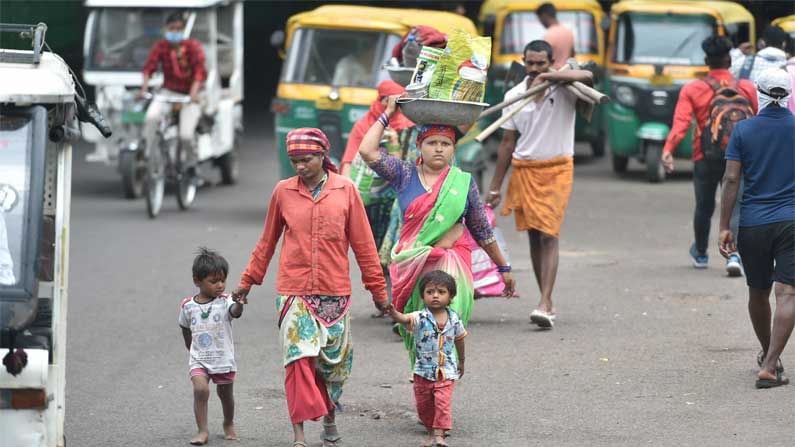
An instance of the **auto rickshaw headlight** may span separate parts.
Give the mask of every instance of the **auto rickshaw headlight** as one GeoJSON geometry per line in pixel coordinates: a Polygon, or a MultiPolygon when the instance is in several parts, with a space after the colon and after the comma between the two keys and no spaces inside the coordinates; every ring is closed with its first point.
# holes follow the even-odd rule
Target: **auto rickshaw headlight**
{"type": "Polygon", "coordinates": [[[628,107],[632,107],[636,105],[637,99],[636,95],[634,91],[631,87],[624,85],[619,85],[615,87],[615,96],[619,103],[623,105],[628,107]]]}

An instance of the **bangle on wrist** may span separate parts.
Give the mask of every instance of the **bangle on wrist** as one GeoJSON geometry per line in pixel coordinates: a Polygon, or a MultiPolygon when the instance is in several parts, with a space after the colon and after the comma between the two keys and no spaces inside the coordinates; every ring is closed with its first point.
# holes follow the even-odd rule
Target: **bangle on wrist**
{"type": "Polygon", "coordinates": [[[500,190],[490,190],[489,193],[491,195],[498,195],[500,194],[500,190]]]}
{"type": "Polygon", "coordinates": [[[509,273],[512,271],[512,267],[510,265],[507,265],[503,266],[497,266],[497,269],[499,273],[509,273]]]}

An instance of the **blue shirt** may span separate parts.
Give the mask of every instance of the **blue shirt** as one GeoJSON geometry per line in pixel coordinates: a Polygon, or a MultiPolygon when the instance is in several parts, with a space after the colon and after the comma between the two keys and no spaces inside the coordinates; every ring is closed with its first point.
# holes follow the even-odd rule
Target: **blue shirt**
{"type": "Polygon", "coordinates": [[[733,130],[726,152],[726,159],[741,162],[744,188],[740,213],[740,227],[756,226],[795,220],[795,116],[787,108],[768,106],[759,112],[757,116],[739,122],[733,130]]]}
{"type": "Polygon", "coordinates": [[[416,354],[414,373],[430,381],[443,380],[457,380],[459,376],[455,351],[455,341],[463,339],[468,333],[456,312],[448,308],[448,320],[443,329],[439,329],[432,313],[427,308],[410,314],[411,320],[407,329],[413,334],[416,354]]]}

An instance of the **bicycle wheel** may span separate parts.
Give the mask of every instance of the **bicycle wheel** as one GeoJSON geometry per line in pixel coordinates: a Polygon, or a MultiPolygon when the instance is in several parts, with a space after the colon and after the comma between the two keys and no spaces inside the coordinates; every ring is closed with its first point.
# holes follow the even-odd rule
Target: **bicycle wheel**
{"type": "MultiPolygon", "coordinates": [[[[150,218],[155,218],[159,213],[162,206],[165,189],[165,164],[162,150],[160,144],[154,144],[148,151],[148,158],[146,164],[145,192],[147,211],[150,218]]],[[[154,142],[159,143],[159,141],[154,142]]]]}
{"type": "Polygon", "coordinates": [[[183,149],[182,144],[177,147],[177,190],[177,202],[181,210],[187,210],[192,204],[196,196],[197,188],[197,183],[196,178],[197,174],[196,167],[190,166],[186,163],[187,155],[183,149]]]}

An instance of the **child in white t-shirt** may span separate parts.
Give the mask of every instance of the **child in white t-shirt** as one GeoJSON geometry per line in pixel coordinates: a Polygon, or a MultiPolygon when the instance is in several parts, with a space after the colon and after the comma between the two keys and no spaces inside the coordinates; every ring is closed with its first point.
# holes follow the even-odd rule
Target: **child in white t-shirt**
{"type": "Polygon", "coordinates": [[[224,415],[223,429],[227,440],[237,440],[233,420],[234,414],[233,383],[236,369],[231,321],[242,316],[243,306],[241,302],[224,293],[228,269],[228,262],[218,253],[202,247],[194,260],[192,270],[194,283],[199,289],[199,294],[182,299],[178,321],[182,331],[186,348],[189,350],[189,366],[194,395],[194,409],[198,432],[189,442],[193,445],[202,445],[207,443],[209,437],[208,424],[208,403],[210,391],[209,380],[216,384],[224,415]]]}

